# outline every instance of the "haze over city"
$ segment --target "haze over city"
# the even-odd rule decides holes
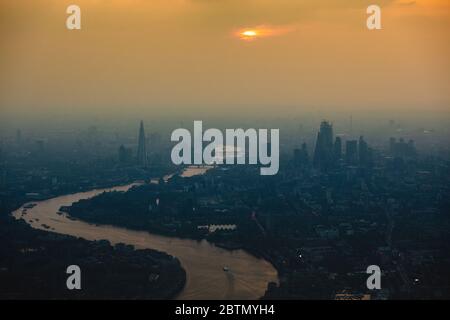
[[[441,300],[450,299],[450,94],[450,2],[446,0],[40,0],[30,1],[0,0],[0,299],[98,299],[159,300],[150,307],[177,315],[191,315],[193,310],[206,318],[208,302],[200,301],[204,308],[193,309],[179,301],[166,308],[165,300],[255,300],[247,304],[229,304],[232,314],[263,315],[286,300]]]
[[[76,0],[82,11],[82,30],[70,31],[65,28],[66,7],[74,1],[43,0],[28,2],[2,0],[1,7],[0,108],[3,120],[102,118],[187,118],[233,116],[237,118],[303,116],[311,114],[326,118],[330,115],[390,116],[425,117],[448,118],[450,83],[450,45],[447,38],[449,29],[449,3],[445,0],[390,1],[386,0],[375,1],[382,9],[382,30],[371,31],[366,28],[366,7],[374,1],[335,1],[329,0],[307,1],[230,0],[226,1],[178,0],[134,1],[123,0],[103,1]]]

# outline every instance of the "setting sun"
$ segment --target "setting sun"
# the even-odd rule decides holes
[[[252,37],[257,36],[257,32],[256,31],[248,30],[250,31],[245,31],[241,34],[244,36],[248,37]]]
[[[236,32],[236,36],[243,40],[247,40],[247,41],[280,35],[287,33],[293,30],[292,26],[289,27],[285,26],[273,26],[261,25],[256,27],[241,29]]]
[[[257,30],[249,29],[251,30],[246,29],[248,30],[240,30],[238,33],[239,38],[243,40],[252,40],[257,38],[260,34]]]

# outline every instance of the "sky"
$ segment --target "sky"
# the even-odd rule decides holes
[[[185,115],[199,119],[205,115],[264,116],[268,118],[283,115],[354,113],[436,114],[448,116],[450,100],[450,0],[444,0],[150,0],[36,0],[30,1],[0,0],[0,117],[31,118],[37,115],[88,116],[159,116]],[[366,26],[366,7],[377,3],[382,9],[382,30],[368,30]],[[81,9],[81,30],[66,30],[66,7],[76,3]]]

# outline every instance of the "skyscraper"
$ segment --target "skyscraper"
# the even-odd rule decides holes
[[[369,161],[369,149],[367,144],[364,140],[363,136],[360,136],[358,147],[359,157],[359,162],[360,166],[367,166]]]
[[[400,138],[398,142],[395,138],[390,138],[390,152],[392,156],[397,157],[414,157],[416,154],[416,149],[413,140],[409,140],[407,143],[403,138]]]
[[[357,165],[358,161],[358,153],[357,149],[358,141],[356,140],[348,140],[350,141],[346,141],[346,154],[345,156],[347,165]]]
[[[138,143],[137,159],[138,165],[145,167],[147,166],[147,159],[146,144],[146,140],[143,122],[141,119],[140,125]]]
[[[340,137],[336,137],[334,145],[334,160],[337,161],[341,159],[342,157],[342,139]]]
[[[315,148],[314,155],[313,163],[314,167],[322,169],[328,169],[331,165],[333,161],[333,129],[331,124],[324,120],[321,124],[319,133],[318,134]]]

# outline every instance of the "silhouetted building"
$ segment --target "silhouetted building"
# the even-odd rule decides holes
[[[346,141],[346,152],[345,156],[346,164],[349,165],[357,165],[358,161],[358,157],[357,146],[358,143],[357,140],[348,140],[350,141]]]
[[[320,128],[320,131],[318,132],[316,144],[314,154],[313,164],[315,168],[328,169],[332,165],[333,159],[333,129],[331,124],[326,121],[322,121]]]
[[[397,157],[412,157],[416,155],[416,150],[415,145],[413,140],[410,140],[406,143],[403,138],[400,138],[398,143],[396,139],[391,137],[389,143],[389,149],[392,156]]]
[[[359,162],[360,166],[366,166],[368,165],[369,157],[369,149],[367,144],[364,140],[363,136],[360,136],[358,146],[359,158]]]
[[[146,167],[147,165],[147,157],[146,144],[146,140],[143,122],[141,119],[140,125],[138,142],[137,161],[140,166]]]
[[[334,157],[335,161],[340,160],[342,157],[342,139],[340,137],[336,137],[334,145]]]

